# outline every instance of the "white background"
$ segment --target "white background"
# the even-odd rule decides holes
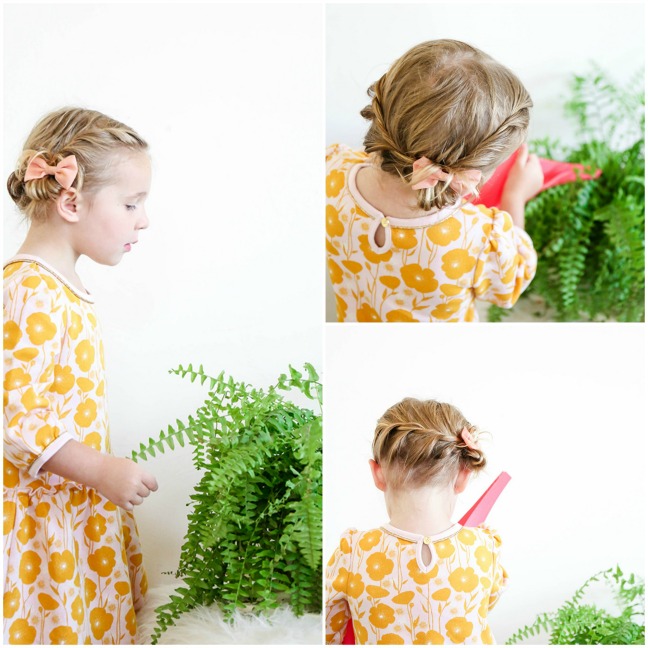
[[[569,93],[569,83],[574,73],[587,73],[593,61],[611,74],[612,78],[622,83],[641,70],[644,59],[644,2],[576,3],[572,2],[546,3],[513,2],[503,3],[428,2],[417,4],[330,4],[326,10],[326,137],[328,144],[340,142],[360,149],[369,123],[360,116],[359,111],[369,103],[367,88],[384,74],[393,62],[419,42],[441,38],[459,39],[480,48],[516,73],[527,88],[534,102],[529,135],[531,139],[545,137],[560,138],[565,144],[574,142],[574,124],[563,116],[563,104]],[[327,274],[327,321],[336,321],[333,291]]]
[[[620,564],[623,569],[643,575],[645,551],[645,414],[644,325],[514,325],[390,327],[348,324],[327,326],[325,401],[325,561],[330,556],[345,528],[371,529],[387,521],[382,493],[375,489],[368,466],[376,421],[387,408],[407,396],[451,402],[474,424],[493,435],[483,439],[489,465],[459,499],[454,519],[459,519],[500,472],[506,470],[512,478],[487,520],[503,536],[503,563],[510,574],[510,587],[489,616],[495,638],[502,643],[521,626],[531,622],[537,613],[553,611],[594,573]]]
[[[66,104],[98,109],[136,128],[150,144],[153,163],[152,193],[147,204],[151,227],[118,267],[102,267],[83,259],[78,268],[86,287],[94,294],[104,333],[112,440],[115,454],[124,455],[177,418],[185,419],[204,400],[205,389],[166,372],[181,363],[201,364],[216,376],[221,370],[259,386],[269,385],[289,365],[309,361],[321,369],[323,294],[321,273],[323,181],[323,10],[321,6],[180,4],[132,5],[5,5],[4,10],[4,178],[10,174],[28,132],[42,115]],[[186,525],[186,503],[198,476],[192,468],[189,448],[147,462],[161,486],[136,512],[151,584],[167,580],[160,571],[175,570]],[[14,254],[25,234],[14,205],[4,193],[4,259]]]

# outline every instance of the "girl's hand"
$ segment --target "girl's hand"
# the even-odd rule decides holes
[[[539,192],[542,187],[544,176],[538,157],[534,154],[529,154],[528,146],[525,142],[520,148],[516,159],[510,171],[503,189],[502,202],[506,201],[522,201],[525,203]]]
[[[150,492],[158,490],[158,485],[155,477],[130,459],[103,455],[103,461],[94,483],[95,489],[102,495],[118,506],[129,511],[135,506],[141,504]]]

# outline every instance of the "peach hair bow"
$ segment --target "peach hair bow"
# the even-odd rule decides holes
[[[439,181],[444,182],[457,192],[458,196],[463,196],[467,194],[476,194],[476,188],[482,177],[481,171],[474,169],[467,169],[451,173],[444,173],[439,166],[434,164],[427,157],[421,157],[414,162],[413,167],[413,175],[424,178],[411,186],[413,190],[425,189],[434,187]]]
[[[472,450],[481,450],[479,443],[475,439],[472,433],[464,426],[461,433],[461,437],[466,446],[467,447]]]
[[[42,156],[42,152],[38,152],[29,162],[24,177],[25,181],[42,178],[48,175],[53,175],[59,184],[65,189],[69,189],[77,176],[78,167],[75,155],[68,156],[63,159],[55,166],[49,166]]]

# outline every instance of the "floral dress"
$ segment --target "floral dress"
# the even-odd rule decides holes
[[[500,563],[500,538],[487,527],[465,528],[456,524],[444,532],[430,537],[403,531],[389,525],[366,532],[350,529],[345,532],[327,566],[326,579],[326,644],[341,644],[348,620],[352,618],[356,644],[495,644],[487,619],[488,610],[495,605],[506,583],[507,575]],[[424,555],[423,545],[428,545],[431,560]]]
[[[94,490],[42,470],[42,465],[71,438],[104,453],[110,453],[105,387],[103,349],[92,300],[37,257],[23,256],[8,261],[4,270],[4,638],[6,644],[133,644],[136,636],[136,611],[142,603],[147,586],[134,516],[116,506]]]
[[[338,321],[383,322],[477,321],[478,317],[474,303],[477,298],[505,308],[511,308],[536,274],[537,257],[531,239],[524,230],[515,226],[507,212],[472,204],[462,199],[455,204],[416,218],[398,218],[384,215],[363,198],[355,184],[358,171],[369,164],[368,155],[343,145],[333,145],[327,151],[327,169],[326,244],[329,274],[334,288]],[[381,246],[375,241],[378,228],[384,228],[384,242]]]

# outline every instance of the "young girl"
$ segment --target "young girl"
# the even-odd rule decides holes
[[[486,527],[467,529],[451,521],[457,497],[465,488],[471,475],[483,469],[487,461],[478,443],[476,428],[453,406],[431,400],[421,401],[408,398],[388,409],[378,422],[374,437],[371,469],[376,487],[384,492],[390,521],[382,527],[363,532],[352,528],[345,532],[327,567],[326,640],[328,644],[341,644],[348,620],[352,618],[356,644],[401,644],[494,643],[487,619],[488,610],[496,603],[507,579],[499,557],[500,538]]]
[[[406,53],[368,90],[373,101],[360,113],[371,123],[364,140],[364,153],[340,144],[331,146],[327,152],[327,196],[326,219],[328,266],[336,297],[338,320],[367,322],[474,321],[478,319],[474,303],[476,297],[510,309],[534,276],[537,258],[531,240],[524,230],[524,203],[541,189],[543,176],[538,159],[526,151],[525,141],[532,101],[516,75],[481,51],[459,41],[439,40],[420,44]],[[520,152],[503,191],[502,210],[471,204],[463,196],[476,197],[484,181],[520,146]]]
[[[150,166],[146,142],[132,129],[100,112],[66,107],[45,117],[32,131],[7,185],[10,195],[31,225],[18,254],[4,265],[4,549],[5,553],[4,642],[27,644],[135,643],[137,611],[147,586],[132,508],[158,487],[155,478],[132,461],[111,456],[106,399],[103,347],[91,295],[84,287],[74,267],[83,254],[102,264],[115,265],[129,252],[148,222],[144,206],[150,183]]]

